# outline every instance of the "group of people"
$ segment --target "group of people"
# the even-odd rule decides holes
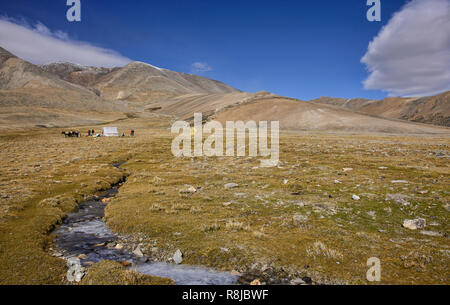
[[[133,137],[134,137],[135,133],[135,132],[132,128],[130,131],[130,136]],[[122,133],[121,137],[125,137],[125,133]]]
[[[68,131],[70,132],[63,131],[62,134],[66,136],[64,137],[75,137],[80,138],[81,136],[81,132],[77,131]],[[99,137],[102,135],[98,134],[95,134],[95,130],[93,129],[89,129],[87,134],[86,137]],[[134,137],[135,133],[134,129],[131,129],[130,132],[130,136],[133,137]],[[121,137],[125,137],[125,133],[122,133]]]

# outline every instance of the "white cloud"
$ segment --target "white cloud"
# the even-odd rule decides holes
[[[369,89],[380,89],[386,91],[391,95],[410,96],[419,96],[430,95],[450,90],[450,0],[412,0],[396,13],[388,23],[370,43],[367,52],[361,60],[367,67],[370,73],[369,77],[364,82],[364,88]]]
[[[194,62],[191,66],[191,73],[202,73],[210,71],[212,71],[212,67],[208,64],[205,62]]]
[[[123,66],[132,61],[114,51],[95,46],[89,43],[70,39],[67,33],[60,31],[52,31],[43,24],[39,22],[33,27],[21,22],[3,17],[0,20],[0,46],[19,57],[35,64],[44,64],[52,62],[69,62],[82,65],[108,67]]]

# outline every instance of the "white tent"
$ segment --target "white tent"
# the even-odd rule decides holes
[[[108,137],[118,137],[119,135],[118,128],[116,127],[104,127],[103,130],[103,136]]]

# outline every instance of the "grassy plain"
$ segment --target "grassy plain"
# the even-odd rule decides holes
[[[62,137],[60,129],[42,129],[32,132],[7,132],[0,137],[1,166],[0,213],[0,284],[63,284],[66,268],[64,260],[51,256],[52,241],[48,234],[67,213],[76,209],[77,203],[120,180],[125,175],[129,176],[118,194],[107,206],[105,219],[109,227],[122,236],[121,241],[132,250],[138,242],[144,254],[154,260],[169,261],[178,248],[184,255],[183,263],[205,265],[225,270],[233,270],[267,282],[272,278],[310,277],[314,283],[339,283],[366,284],[367,258],[379,257],[382,267],[382,284],[433,284],[450,282],[450,250],[448,218],[450,199],[449,136],[401,136],[381,134],[349,134],[284,132],[280,140],[280,167],[260,168],[259,158],[174,158],[171,153],[170,121],[167,117],[131,118],[113,123],[126,133],[131,128],[136,130],[136,138],[90,138],[70,139]],[[422,230],[411,230],[401,227],[404,219],[425,218],[428,225]],[[87,276],[94,278],[115,268],[109,264],[106,268],[97,268]],[[238,187],[227,189],[226,183],[237,183]],[[124,162],[119,170],[110,164]],[[353,194],[359,196],[359,200],[352,199]]]

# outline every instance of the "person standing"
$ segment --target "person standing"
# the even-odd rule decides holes
[[[131,137],[134,137],[135,132],[134,132],[133,128],[130,132]]]

